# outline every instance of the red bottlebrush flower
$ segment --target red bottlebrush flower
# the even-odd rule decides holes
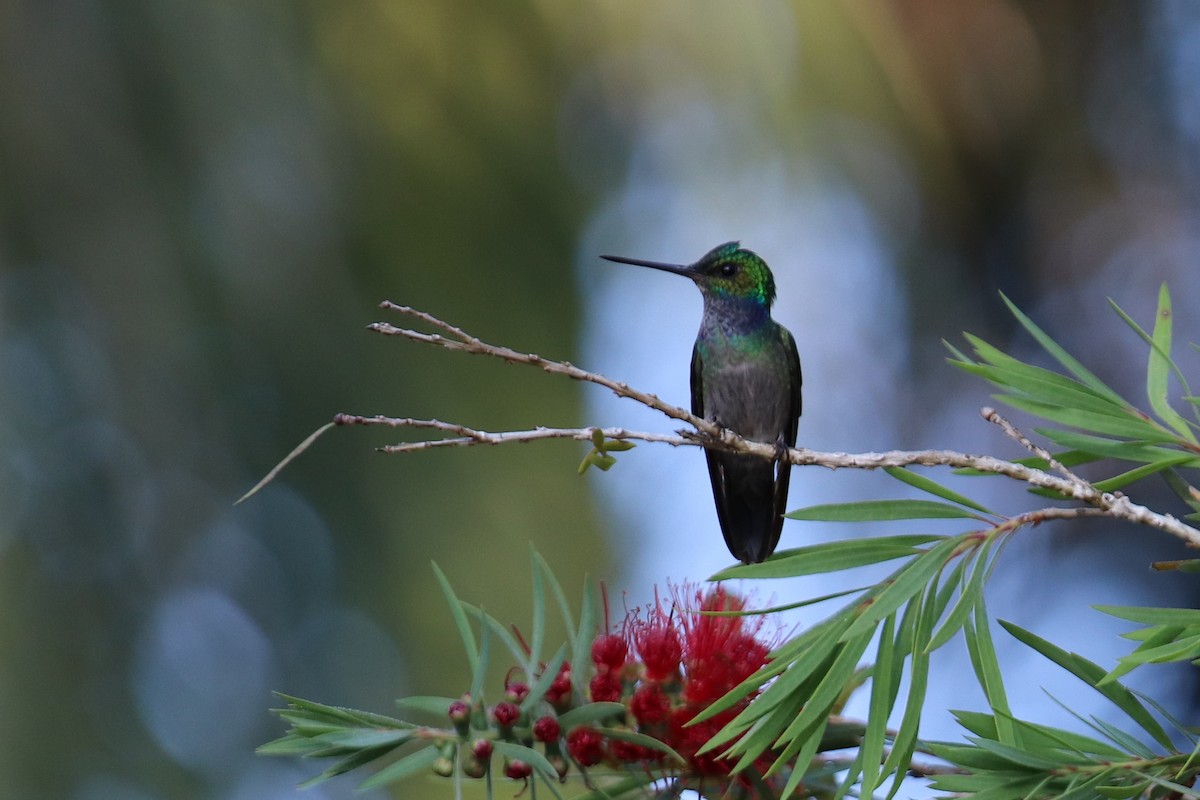
[[[640,726],[655,726],[667,721],[670,710],[670,701],[659,684],[646,683],[639,687],[634,693],[630,702],[630,709]]]
[[[637,763],[649,761],[658,761],[665,757],[665,754],[642,745],[619,740],[613,740],[610,745],[613,758],[622,763]]]
[[[683,653],[683,645],[672,617],[659,608],[653,612],[648,620],[636,626],[633,637],[635,646],[644,666],[645,679],[653,681],[664,681],[675,677],[678,671]]]
[[[593,702],[615,702],[621,700],[622,690],[622,682],[613,672],[594,675],[589,684],[590,695]]]
[[[534,738],[541,742],[556,742],[561,734],[561,728],[557,719],[551,716],[543,716],[536,720],[532,730]]]
[[[520,715],[520,708],[511,702],[501,702],[496,705],[492,712],[492,717],[496,724],[501,728],[509,728],[516,723]]]
[[[707,704],[714,702],[766,664],[768,648],[756,638],[762,624],[759,619],[742,616],[714,616],[702,612],[741,611],[745,605],[742,599],[719,586],[702,597],[696,597],[700,602],[700,611],[682,614],[684,633],[684,670],[687,676],[684,687],[684,698],[688,703]]]
[[[718,758],[715,752],[711,751],[698,756],[698,750],[705,744],[733,718],[734,712],[728,711],[689,727],[685,725],[698,713],[699,709],[681,708],[672,713],[669,726],[669,732],[665,739],[690,765],[692,771],[700,775],[715,776],[728,776],[731,764]]]
[[[591,647],[591,657],[599,672],[604,672],[610,670],[616,672],[621,670],[625,664],[628,654],[628,644],[621,636],[613,634],[604,634],[596,637]]]
[[[573,729],[567,736],[567,749],[573,759],[584,767],[594,766],[604,760],[605,754],[604,740],[601,734],[593,728],[580,726]]]
[[[505,776],[514,780],[521,780],[528,779],[532,773],[532,766],[523,760],[515,759],[508,762],[505,767]]]
[[[666,609],[658,601],[643,620],[633,616],[625,622],[624,638],[636,655],[636,660],[627,659],[620,672],[627,682],[637,684],[627,701],[635,729],[670,746],[687,761],[686,774],[727,787],[737,780],[728,774],[733,764],[714,753],[697,754],[700,749],[748,704],[754,694],[704,722],[687,727],[689,721],[764,665],[771,645],[761,638],[762,618],[742,616],[714,616],[708,612],[739,612],[746,606],[743,599],[720,586],[705,592],[685,586],[672,589],[672,608]],[[616,741],[607,742],[611,758],[623,763],[662,761],[661,752]],[[598,676],[613,673],[604,663],[604,650],[598,638],[592,649]],[[596,678],[593,684],[605,685]]]

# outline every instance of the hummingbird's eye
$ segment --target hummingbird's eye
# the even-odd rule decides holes
[[[730,262],[726,262],[720,267],[720,271],[723,276],[728,278],[734,276],[738,270],[737,264]]]

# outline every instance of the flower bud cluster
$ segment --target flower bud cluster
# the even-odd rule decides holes
[[[491,770],[496,741],[516,743],[528,747],[539,747],[562,780],[567,773],[569,765],[562,748],[563,731],[556,715],[572,706],[572,684],[570,663],[563,662],[541,701],[531,705],[538,713],[534,715],[522,707],[530,692],[528,684],[518,680],[505,680],[504,699],[489,708],[467,695],[450,703],[447,714],[458,740],[441,743],[442,751],[432,767],[436,775],[453,775],[455,753],[464,776],[481,779]],[[533,774],[533,766],[524,759],[506,757],[499,769],[508,779],[526,781]]]

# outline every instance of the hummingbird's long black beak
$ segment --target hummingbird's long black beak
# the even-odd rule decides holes
[[[646,267],[660,270],[682,275],[691,276],[693,271],[689,265],[680,265],[609,255],[600,255],[601,258],[614,262]]]

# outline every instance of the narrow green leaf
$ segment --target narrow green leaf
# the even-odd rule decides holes
[[[564,732],[568,732],[578,726],[613,719],[623,719],[628,709],[625,705],[615,702],[592,702],[571,709],[557,718]]]
[[[409,723],[384,715],[342,707],[323,704],[278,692],[273,692],[274,695],[289,704],[290,709],[275,709],[273,712],[285,718],[290,718],[296,715],[307,715],[307,718],[315,720],[326,720],[360,726],[411,727]]]
[[[623,728],[600,728],[601,733],[607,738],[637,744],[665,754],[674,761],[680,764],[686,763],[685,759],[666,743],[647,735]]]
[[[919,545],[946,538],[932,535],[919,535],[840,540],[782,551],[760,564],[733,566],[717,573],[709,579],[716,581],[738,578],[777,578],[828,573],[920,554]]]
[[[879,783],[880,769],[882,765],[887,722],[893,707],[893,688],[891,684],[895,659],[895,632],[896,616],[894,612],[884,620],[881,630],[875,660],[866,726],[859,752],[862,768],[860,797],[871,797]]]
[[[1153,442],[1172,441],[1171,435],[1165,432],[1152,440],[1127,441],[1050,428],[1034,428],[1035,432],[1060,445],[1108,457],[1132,461],[1155,462],[1172,458],[1179,455],[1179,450],[1158,446]]]
[[[1001,293],[1002,299],[1020,323],[1052,357],[1083,383],[1091,388],[1099,394],[1108,398],[1117,404],[1124,404],[1124,400],[1116,393],[1061,347],[1016,306],[1008,297]]]
[[[575,620],[572,613],[571,608],[561,584],[545,559],[531,544],[531,552],[535,570],[540,571],[546,583],[550,588],[558,604],[566,631],[568,640],[574,640],[577,631]]]
[[[1200,512],[1200,491],[1188,482],[1174,469],[1168,469],[1163,475],[1171,489],[1195,512]]]
[[[804,779],[814,756],[820,744],[822,734],[828,723],[828,717],[816,720],[814,729],[797,739],[795,743],[801,746],[794,752],[786,752],[770,767],[773,771],[779,763],[794,763],[797,767],[791,772],[781,795],[782,799],[791,797]]]
[[[968,581],[963,585],[955,604],[939,628],[931,638],[927,651],[931,653],[946,643],[961,630],[972,611],[982,602],[984,578],[987,573],[988,553],[994,540],[990,540],[984,544],[974,563],[974,568]]]
[[[303,790],[319,784],[333,778],[354,770],[387,754],[390,750],[368,749],[355,752],[339,760],[319,774],[299,784],[297,788]],[[315,757],[320,754],[313,754]]]
[[[545,593],[542,574],[537,565],[536,559],[532,559],[532,587],[533,601],[532,628],[530,641],[529,666],[529,671],[531,674],[542,659],[542,648],[544,639],[546,620],[546,614]]]
[[[528,653],[507,626],[478,607],[465,601],[460,601],[461,606],[468,615],[472,616],[481,623],[481,628],[485,626],[490,629],[491,633],[503,642],[515,661],[525,667],[528,672],[531,661]]]
[[[976,746],[960,745],[943,742],[926,743],[925,747],[935,756],[959,767],[978,772],[997,772],[1012,771],[1012,762]]]
[[[742,755],[742,766],[754,761],[769,747],[773,746],[782,732],[799,713],[843,648],[839,646],[827,654],[815,669],[810,671],[798,681],[793,691],[786,693],[779,693],[764,700],[765,693],[744,709],[698,750],[699,755],[710,751],[717,752],[728,744],[728,756]],[[753,731],[753,736],[738,738],[747,730]],[[700,715],[687,724],[695,724]]]
[[[1110,800],[1128,800],[1132,798],[1141,796],[1153,783],[1149,781],[1144,781],[1125,785],[1121,784],[1102,785],[1096,787],[1097,794]]]
[[[842,634],[841,641],[848,641],[868,630],[873,630],[879,621],[883,619],[924,589],[934,575],[942,569],[960,542],[960,536],[942,541],[919,556],[914,558],[894,573],[890,579],[880,584],[884,588],[876,595],[869,598],[869,602],[852,625]]]
[[[432,567],[441,588],[448,604],[454,621],[467,653],[469,667],[473,675],[477,672],[479,656],[474,636],[465,612],[445,575],[437,564],[433,562]]]
[[[863,772],[864,756],[862,749],[860,748],[831,800],[840,800],[852,794],[856,797],[871,797],[870,793],[864,790],[860,792],[856,790]],[[760,797],[769,797],[769,794],[760,792]]]
[[[790,740],[807,728],[819,717],[828,716],[829,710],[837,700],[843,688],[855,673],[858,662],[873,636],[873,630],[846,641],[843,647],[813,693],[807,700],[802,711],[781,735],[779,742],[781,746],[785,740]]]
[[[1166,789],[1172,794],[1166,796],[1176,796],[1182,798],[1196,798],[1200,797],[1200,789],[1193,786],[1186,786],[1143,771],[1139,773],[1148,781]]]
[[[394,702],[401,711],[425,713],[444,720],[449,713],[450,705],[455,701],[451,698],[431,696],[412,696],[404,698],[400,698]]]
[[[990,632],[990,623],[982,596],[974,607],[974,622],[964,627],[969,653],[979,681],[990,706],[995,713],[997,729],[997,738],[1001,743],[1016,746],[1015,734],[1001,671]]]
[[[1171,725],[1176,731],[1193,744],[1194,748],[1189,756],[1189,761],[1180,769],[1190,769],[1192,765],[1200,755],[1200,736],[1197,736],[1197,732],[1185,725],[1155,700],[1136,690],[1131,691],[1144,703],[1148,705]]]
[[[866,592],[871,586],[862,586],[842,590],[837,592],[805,599],[791,603],[767,607],[762,609],[746,610],[742,614],[749,616],[769,615],[822,603],[830,600]],[[1200,560],[1198,560],[1197,571],[1200,571]]]
[[[1151,439],[1159,437],[1169,441],[1172,437],[1162,427],[1152,420],[1133,415],[1119,416],[1088,411],[1075,407],[1063,407],[1011,394],[1002,394],[993,396],[999,401],[1018,409],[1056,423],[1095,433],[1137,439]]]
[[[1132,607],[1128,606],[1094,605],[1095,609],[1111,616],[1130,621],[1150,625],[1168,625],[1191,626],[1200,625],[1200,610],[1183,608]]]
[[[320,749],[320,746],[314,744],[312,738],[289,734],[256,747],[254,752],[259,755],[293,757],[306,755],[313,750]]]
[[[854,620],[850,613],[842,612],[805,631],[772,654],[772,659],[766,666],[703,710],[692,719],[693,725],[718,714],[739,702],[746,695],[772,678],[777,677],[756,700],[740,714],[739,718],[753,719],[763,715],[794,691],[823,664],[831,659],[840,635]]]
[[[807,688],[815,687],[817,682],[808,680],[816,675],[818,680],[827,671],[841,650],[837,636],[850,622],[850,615],[840,615],[835,625],[821,626],[819,636],[811,638],[811,645],[790,662],[775,665],[775,669],[780,669],[780,674],[755,701],[744,709],[717,735],[700,749],[703,753],[729,739],[725,734],[736,724],[743,726],[770,712],[780,704],[798,698],[808,700]],[[737,703],[765,679],[767,675],[755,674],[695,716],[688,724],[696,724],[716,715]]]
[[[935,496],[939,497],[952,503],[967,507],[982,513],[997,516],[990,509],[975,501],[940,484],[925,476],[906,468],[892,467],[885,467],[884,472],[896,479]]]
[[[315,737],[314,741],[318,742],[324,746],[357,750],[370,748],[385,747],[390,749],[411,739],[415,734],[414,729],[381,729],[359,728],[331,732]]]
[[[1141,629],[1135,638],[1141,639],[1141,643],[1133,652],[1117,661],[1117,666],[1111,669],[1099,682],[1103,684],[1116,680],[1144,664],[1155,660],[1151,655],[1153,650],[1178,639],[1183,631],[1195,631],[1195,628],[1186,628],[1175,625],[1158,625]]]
[[[1123,711],[1160,745],[1168,749],[1172,747],[1169,736],[1129,690],[1116,681],[1098,685],[1108,672],[1080,655],[1065,650],[1010,622],[1000,620],[999,624],[1020,641],[1078,677],[1098,691]]]
[[[1057,796],[1057,800],[1094,800],[1098,793],[1098,786],[1108,780],[1112,773],[1111,769],[1090,777],[1079,775],[1072,779],[1068,791],[1063,792]]]
[[[1049,779],[1038,774],[1030,775],[1026,773],[990,773],[983,775],[957,775],[935,776],[930,786],[939,791],[969,794],[972,800],[1020,800],[1050,796],[1040,792]],[[986,781],[982,788],[974,785]]]
[[[974,341],[980,341],[978,345],[1000,355],[989,364],[960,365],[963,370],[982,378],[999,387],[1036,400],[1062,406],[1076,407],[1095,412],[1113,415],[1126,415],[1130,407],[1126,402],[1117,403],[1076,380],[1053,371],[1031,365],[1005,355],[989,345],[968,335]]]
[[[1121,637],[1132,641],[1144,642],[1154,639],[1159,642],[1170,641],[1186,636],[1200,634],[1200,627],[1194,626],[1166,625],[1156,625],[1140,628],[1120,634]]]
[[[587,664],[590,657],[590,650],[592,642],[597,634],[597,613],[595,597],[595,588],[591,580],[585,574],[581,603],[581,610],[578,624],[572,644],[572,664]],[[582,688],[576,680],[573,694],[581,703],[584,698]]]
[[[1146,464],[1105,480],[1094,482],[1093,487],[1102,492],[1112,492],[1129,484],[1148,476],[1176,466],[1192,466],[1200,464],[1200,459],[1193,455],[1181,454],[1173,458]]]
[[[1190,661],[1200,657],[1200,635],[1194,635],[1174,641],[1147,647],[1151,642],[1145,643],[1128,656],[1124,657],[1121,661],[1132,660],[1137,664],[1152,663],[1165,663],[1185,660]],[[1108,675],[1105,680],[1111,680]]]
[[[1096,716],[1091,716],[1091,723],[1115,743],[1129,753],[1143,759],[1150,759],[1155,757],[1155,752],[1133,736]]]
[[[1157,312],[1147,370],[1147,392],[1151,407],[1159,417],[1182,437],[1194,444],[1198,441],[1186,421],[1170,404],[1168,398],[1168,378],[1171,371],[1178,375],[1186,394],[1190,394],[1181,372],[1170,357],[1172,341],[1173,316],[1169,291],[1165,281],[1160,288]]]
[[[957,365],[970,365],[975,364],[975,361],[962,352],[949,341],[943,338],[942,343],[951,354],[951,357],[947,359],[950,363]]]
[[[899,791],[916,745],[922,709],[928,684],[929,668],[929,658],[925,651],[933,625],[925,608],[937,588],[931,585],[926,593],[911,602],[908,610],[915,622],[911,645],[909,693],[906,698],[904,712],[893,741],[892,747],[882,768],[882,775],[895,775],[886,798],[891,800]]]
[[[429,746],[413,752],[403,757],[384,768],[360,784],[358,788],[364,791],[394,783],[429,768],[440,755],[436,747]]]
[[[850,522],[886,521],[914,519],[932,519],[969,518],[987,522],[987,520],[958,506],[932,501],[899,499],[895,500],[861,501],[845,503],[817,505],[795,510],[784,514],[785,518],[809,521]]]
[[[564,643],[560,647],[552,659],[548,662],[520,705],[521,711],[530,712],[537,703],[541,701],[557,676],[559,670],[566,658],[568,645]]]
[[[978,549],[969,549],[957,561],[953,569],[943,578],[944,571],[937,576],[939,588],[934,600],[931,615],[934,620],[940,619],[949,605],[950,600],[961,587],[966,570],[978,555]]]
[[[974,742],[977,746],[1020,768],[1024,768],[1049,771],[1060,767],[1064,762],[1061,753],[1055,753],[1059,758],[1052,759],[1043,757],[1014,746],[991,740],[971,737],[970,741]],[[1071,759],[1065,763],[1085,764],[1090,763],[1089,759]]]
[[[482,698],[486,672],[489,664],[490,644],[489,628],[483,627],[480,633],[480,646],[475,671],[472,677],[470,695],[473,701],[478,703]]]
[[[790,702],[780,702],[769,713],[761,716],[748,725],[730,723],[718,733],[724,742],[736,741],[736,745],[729,750],[735,749],[741,757],[731,772],[737,772],[751,765],[762,756],[773,743],[788,723],[798,712],[798,707]],[[709,748],[711,743],[707,743],[702,747]],[[713,749],[721,745],[712,744]]]
[[[891,689],[888,701],[889,707],[894,708],[898,697],[900,686],[904,673],[905,661],[914,651],[914,644],[918,633],[917,629],[923,615],[922,603],[917,602],[908,604],[901,619],[895,638],[892,674],[890,681]]]
[[[1089,463],[1093,463],[1103,459],[1098,454],[1086,452],[1081,450],[1067,450],[1052,455],[1055,461],[1067,467],[1071,467]],[[1051,468],[1050,464],[1043,458],[1032,456],[1026,458],[1016,459],[1014,463],[1019,463],[1045,472]]]

